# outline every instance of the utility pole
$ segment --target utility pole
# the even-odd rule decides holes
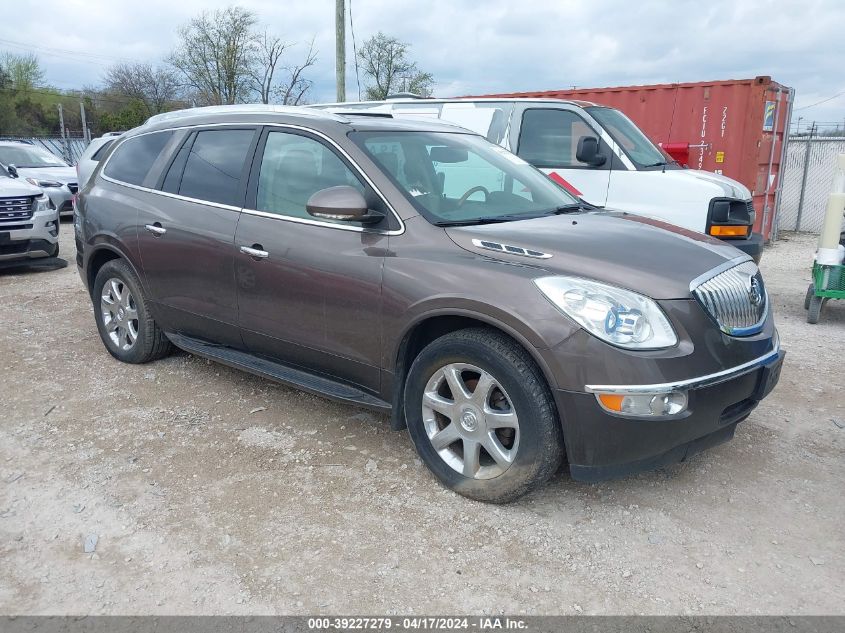
[[[345,0],[336,0],[336,78],[337,102],[345,102],[346,98],[345,83],[345,13]]]
[[[70,154],[68,141],[66,135],[63,114],[63,107],[62,103],[58,103],[58,108],[60,123],[60,127],[61,135],[63,140],[64,152],[64,157],[69,163]]]
[[[86,144],[90,141],[90,137],[88,132],[84,101],[84,99],[80,101],[80,108],[83,140]]]

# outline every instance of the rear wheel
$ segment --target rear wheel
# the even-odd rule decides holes
[[[144,363],[167,355],[172,349],[171,344],[152,318],[147,305],[140,282],[133,270],[124,260],[117,259],[107,262],[99,271],[94,282],[93,299],[96,322],[100,336],[107,349],[115,358],[128,363]]]
[[[511,339],[493,330],[479,328],[463,330],[446,335],[429,344],[412,363],[405,389],[405,412],[411,438],[420,457],[436,477],[447,487],[467,497],[482,501],[500,503],[510,501],[541,485],[560,467],[563,454],[562,436],[555,406],[546,382],[533,360],[522,348]]]
[[[810,284],[806,293],[804,303],[804,309],[807,310],[809,309],[811,300],[814,295],[814,285]]]

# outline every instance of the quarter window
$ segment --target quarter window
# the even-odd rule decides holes
[[[556,168],[588,167],[588,165],[577,160],[576,155],[579,140],[585,136],[596,136],[595,132],[576,114],[570,111],[555,109],[528,109],[523,116],[517,155],[537,167]]]
[[[257,210],[298,218],[314,219],[306,210],[307,201],[315,193],[323,189],[336,186],[352,186],[365,195],[365,187],[338,156],[324,144],[309,137],[283,132],[268,132],[260,167],[256,199]]]
[[[254,135],[254,130],[228,130],[208,130],[198,132],[188,154],[178,193],[184,196],[239,207],[238,190],[248,151]]]
[[[128,139],[118,147],[105,166],[104,174],[109,177],[122,182],[139,186],[143,184],[152,166],[166,145],[173,135],[172,130],[147,134]]]

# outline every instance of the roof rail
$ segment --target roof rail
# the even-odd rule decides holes
[[[289,106],[270,104],[236,104],[234,105],[218,105],[184,109],[157,114],[149,118],[143,125],[147,125],[159,122],[216,114],[235,113],[245,114],[258,113],[267,113],[292,114],[317,118],[343,120],[324,111],[307,108],[300,106]]]

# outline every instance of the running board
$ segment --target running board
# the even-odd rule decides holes
[[[187,352],[201,356],[234,368],[246,371],[265,378],[279,382],[298,389],[346,403],[389,412],[392,408],[389,403],[352,386],[296,368],[258,357],[248,353],[174,333],[167,333],[167,337],[173,344]]]

